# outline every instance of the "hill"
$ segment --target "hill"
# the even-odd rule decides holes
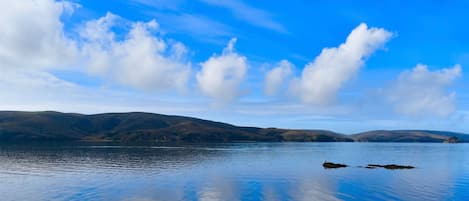
[[[188,117],[164,115],[158,114],[136,112],[130,113],[111,113],[91,115],[86,115],[70,113],[48,112],[26,112],[4,111],[0,113],[0,140],[5,141],[57,140],[64,141],[77,140],[100,141],[141,142],[227,142],[250,141],[265,141],[269,142],[282,141],[325,141],[329,142],[340,141],[353,141],[349,137],[329,131],[315,130],[292,130],[269,128],[241,127],[223,123]]]
[[[412,130],[398,130],[390,131],[382,130],[372,131],[351,135],[346,135],[325,130],[298,130],[271,128],[243,127],[223,123],[188,117],[137,112],[125,113],[111,113],[88,115],[47,111],[48,112],[32,112],[0,111],[0,142],[11,141],[105,141],[128,142],[250,142],[279,142],[283,141],[306,142],[427,142],[445,142],[451,137],[459,142],[469,142],[469,135],[459,133],[440,131]]]
[[[443,142],[451,137],[456,137],[459,142],[469,142],[469,135],[464,134],[460,133],[441,131],[417,130],[377,130],[375,131],[370,131],[352,135],[350,137],[359,142]]]

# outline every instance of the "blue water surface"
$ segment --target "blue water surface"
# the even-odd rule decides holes
[[[306,201],[315,200],[469,200],[469,144],[397,143],[231,143],[225,144],[158,145],[136,146],[79,144],[0,145],[0,200],[119,200],[132,201],[149,200],[168,201],[177,200],[200,201],[263,200],[261,201],[292,200]],[[360,167],[371,163],[413,165],[416,169],[404,170],[368,169]],[[324,169],[321,164],[326,161],[347,163],[350,167],[338,169]]]

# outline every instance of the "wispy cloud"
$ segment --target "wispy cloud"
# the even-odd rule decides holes
[[[154,16],[159,22],[167,31],[181,33],[187,33],[196,39],[204,40],[224,38],[233,36],[231,27],[204,16],[192,14],[183,13],[179,14],[167,13],[153,12],[149,14]]]
[[[251,6],[247,4],[240,0],[199,0],[205,3],[210,5],[222,7],[228,9],[233,13],[235,17],[248,23],[252,25],[260,27],[265,28],[279,32],[286,33],[287,31],[283,25],[279,23],[274,20],[272,14],[264,10],[257,8]]]
[[[188,36],[200,41],[212,43],[223,44],[227,38],[233,37],[233,28],[230,26],[207,16],[184,10],[184,4],[188,2],[184,0],[131,0],[129,4],[143,6],[144,9],[140,11],[142,14],[156,18],[163,29],[164,32],[180,34],[185,34]]]
[[[185,0],[130,0],[130,3],[143,5],[152,7],[152,8],[168,10],[178,10],[180,5],[185,2],[183,1]]]

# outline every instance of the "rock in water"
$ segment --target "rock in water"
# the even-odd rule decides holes
[[[344,164],[334,163],[329,162],[325,162],[324,161],[323,166],[325,169],[336,168],[344,168],[348,166]]]
[[[399,165],[393,164],[385,165],[371,164],[367,164],[369,165],[365,168],[372,169],[376,168],[378,167],[388,169],[394,170],[397,169],[412,169],[416,167],[410,166]]]

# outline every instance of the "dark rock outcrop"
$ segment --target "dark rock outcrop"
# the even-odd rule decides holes
[[[394,164],[384,165],[372,164],[368,164],[365,168],[371,169],[378,168],[383,168],[392,170],[401,169],[411,169],[416,168],[412,166],[398,165]]]
[[[327,169],[342,168],[344,168],[348,166],[344,164],[334,163],[328,162],[324,162],[323,165],[324,168]]]

